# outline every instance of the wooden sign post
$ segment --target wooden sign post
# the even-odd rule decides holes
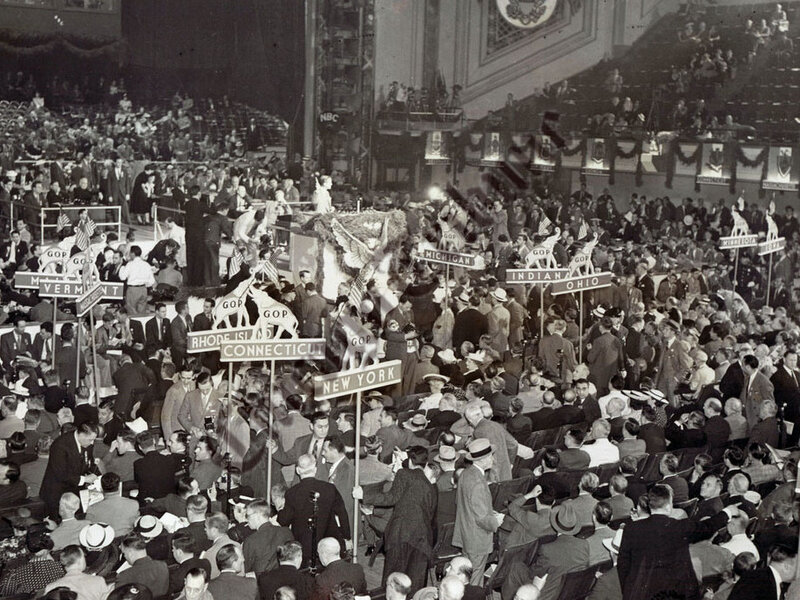
[[[508,269],[506,272],[506,283],[529,284],[539,284],[540,290],[540,342],[544,335],[544,316],[545,312],[544,303],[544,292],[546,285],[553,282],[563,280],[567,275],[568,269]]]
[[[757,252],[759,256],[769,255],[768,278],[765,303],[770,306],[770,299],[773,263],[773,255],[777,252],[784,250],[786,246],[786,239],[783,237],[779,237],[774,239],[758,244]]]
[[[733,250],[735,254],[734,267],[734,291],[737,287],[738,277],[739,249],[744,248],[758,246],[758,234],[747,234],[741,235],[720,237],[719,242],[719,249],[724,250]]]
[[[269,435],[272,436],[273,428],[273,408],[272,404],[276,361],[313,360],[320,360],[325,358],[325,348],[326,342],[324,338],[294,338],[290,339],[246,340],[224,340],[219,345],[221,361],[228,363],[228,424],[226,428],[226,454],[230,450],[230,417],[232,410],[232,400],[233,364],[239,362],[256,362],[268,360],[270,364],[270,383],[269,392],[270,396],[269,423]],[[268,445],[266,502],[271,503],[272,461],[272,443]],[[226,330],[217,330],[212,333],[221,333]],[[211,333],[207,331],[199,333]],[[254,329],[250,328],[251,334]]]
[[[402,378],[402,363],[399,359],[376,364],[363,368],[314,377],[315,400],[322,400],[356,393],[355,440],[355,487],[360,485],[361,404],[363,391],[395,384],[400,382]],[[352,525],[353,555],[353,563],[357,561],[359,500],[354,498],[354,521]]]
[[[599,272],[583,275],[574,275],[563,279],[553,283],[553,289],[552,294],[556,295],[579,292],[579,334],[580,338],[578,352],[578,362],[582,364],[582,358],[584,327],[584,302],[583,293],[590,290],[603,288],[611,285],[611,279],[613,275],[611,272]]]
[[[445,264],[446,268],[445,279],[445,288],[446,306],[449,306],[449,284],[450,266],[456,266],[468,269],[480,269],[484,267],[482,258],[476,255],[460,253],[447,250],[425,248],[420,259],[430,262]]]

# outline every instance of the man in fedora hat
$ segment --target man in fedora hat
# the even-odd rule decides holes
[[[565,574],[589,567],[590,551],[588,541],[574,536],[582,529],[578,515],[570,504],[566,503],[554,508],[550,513],[550,525],[557,535],[555,540],[540,547],[535,561],[528,571],[518,568],[512,569],[502,589],[502,598],[512,598],[518,588],[522,585],[531,583],[534,577],[547,577],[540,594],[540,600],[553,600],[557,599]]]
[[[456,451],[452,446],[444,445],[440,446],[436,455],[433,460],[440,465],[442,471],[436,482],[437,489],[440,491],[449,491],[455,489],[454,475],[455,473],[455,466],[458,455]]]
[[[488,556],[492,552],[494,533],[502,524],[504,515],[493,510],[492,499],[487,480],[486,472],[495,466],[495,454],[489,439],[481,438],[471,441],[467,446],[467,458],[473,463],[465,468],[461,475],[456,492],[457,507],[453,538],[453,545],[462,549],[465,556],[472,562],[473,570],[470,583],[474,585],[481,585]]]
[[[491,309],[487,316],[488,332],[491,338],[491,347],[502,355],[509,351],[510,318],[510,313],[505,305],[508,300],[508,296],[506,290],[498,287],[489,294],[489,300]]]

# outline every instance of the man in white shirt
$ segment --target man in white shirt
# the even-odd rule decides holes
[[[606,419],[610,417],[607,408],[609,401],[613,398],[619,398],[624,402],[625,406],[622,416],[626,416],[630,414],[629,398],[621,392],[624,385],[624,379],[618,374],[609,379],[609,393],[599,398],[598,403],[601,412],[602,418]]]
[[[739,509],[735,509],[736,511],[731,514],[727,524],[727,529],[731,536],[729,541],[720,544],[720,546],[730,551],[734,557],[743,552],[750,552],[755,556],[756,560],[760,560],[760,555],[756,546],[748,537],[746,531],[749,521],[748,515]]]
[[[703,387],[713,383],[716,379],[716,374],[714,370],[707,365],[708,356],[703,350],[697,350],[694,356],[694,369],[689,382],[690,389],[694,392],[698,392]]]
[[[595,441],[591,444],[585,444],[582,448],[590,457],[590,468],[603,464],[619,462],[619,450],[617,446],[611,443],[608,437],[612,431],[609,422],[604,419],[597,419],[592,425],[591,430],[592,436]]]
[[[136,245],[132,245],[129,250],[129,260],[120,270],[119,275],[121,280],[126,282],[125,304],[129,315],[136,316],[145,314],[147,310],[147,289],[156,285],[152,267],[141,258],[142,254],[141,248]]]

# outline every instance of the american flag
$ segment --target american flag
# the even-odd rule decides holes
[[[581,224],[579,228],[578,235],[578,240],[582,240],[589,236],[589,228],[586,223],[585,221],[581,221]]]
[[[60,231],[67,227],[71,226],[71,222],[68,216],[64,213],[60,213],[57,220],[57,231],[61,232]]]
[[[76,232],[76,244],[81,251],[85,251],[89,246],[91,242],[91,238],[94,234],[96,230],[96,225],[90,217],[87,217],[86,221],[78,225]]]
[[[551,221],[547,215],[543,215],[543,217],[539,224],[538,229],[538,235],[549,235],[549,230],[552,225]]]
[[[366,285],[363,268],[352,282],[348,295],[348,299],[352,306],[354,306],[360,313],[360,306],[366,292]]]
[[[282,248],[276,248],[268,257],[263,260],[261,267],[261,272],[272,282],[278,286],[280,282],[280,278],[277,266],[278,259],[282,251]]]
[[[244,263],[244,257],[242,253],[239,248],[234,248],[234,250],[230,260],[228,271],[228,275],[229,279],[238,274],[241,268]]]

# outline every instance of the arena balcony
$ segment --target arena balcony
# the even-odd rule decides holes
[[[380,110],[375,118],[377,131],[382,134],[397,134],[409,132],[446,131],[456,131],[462,129],[466,124],[464,113],[462,109],[453,109],[448,111],[432,112],[400,111],[396,110]]]

